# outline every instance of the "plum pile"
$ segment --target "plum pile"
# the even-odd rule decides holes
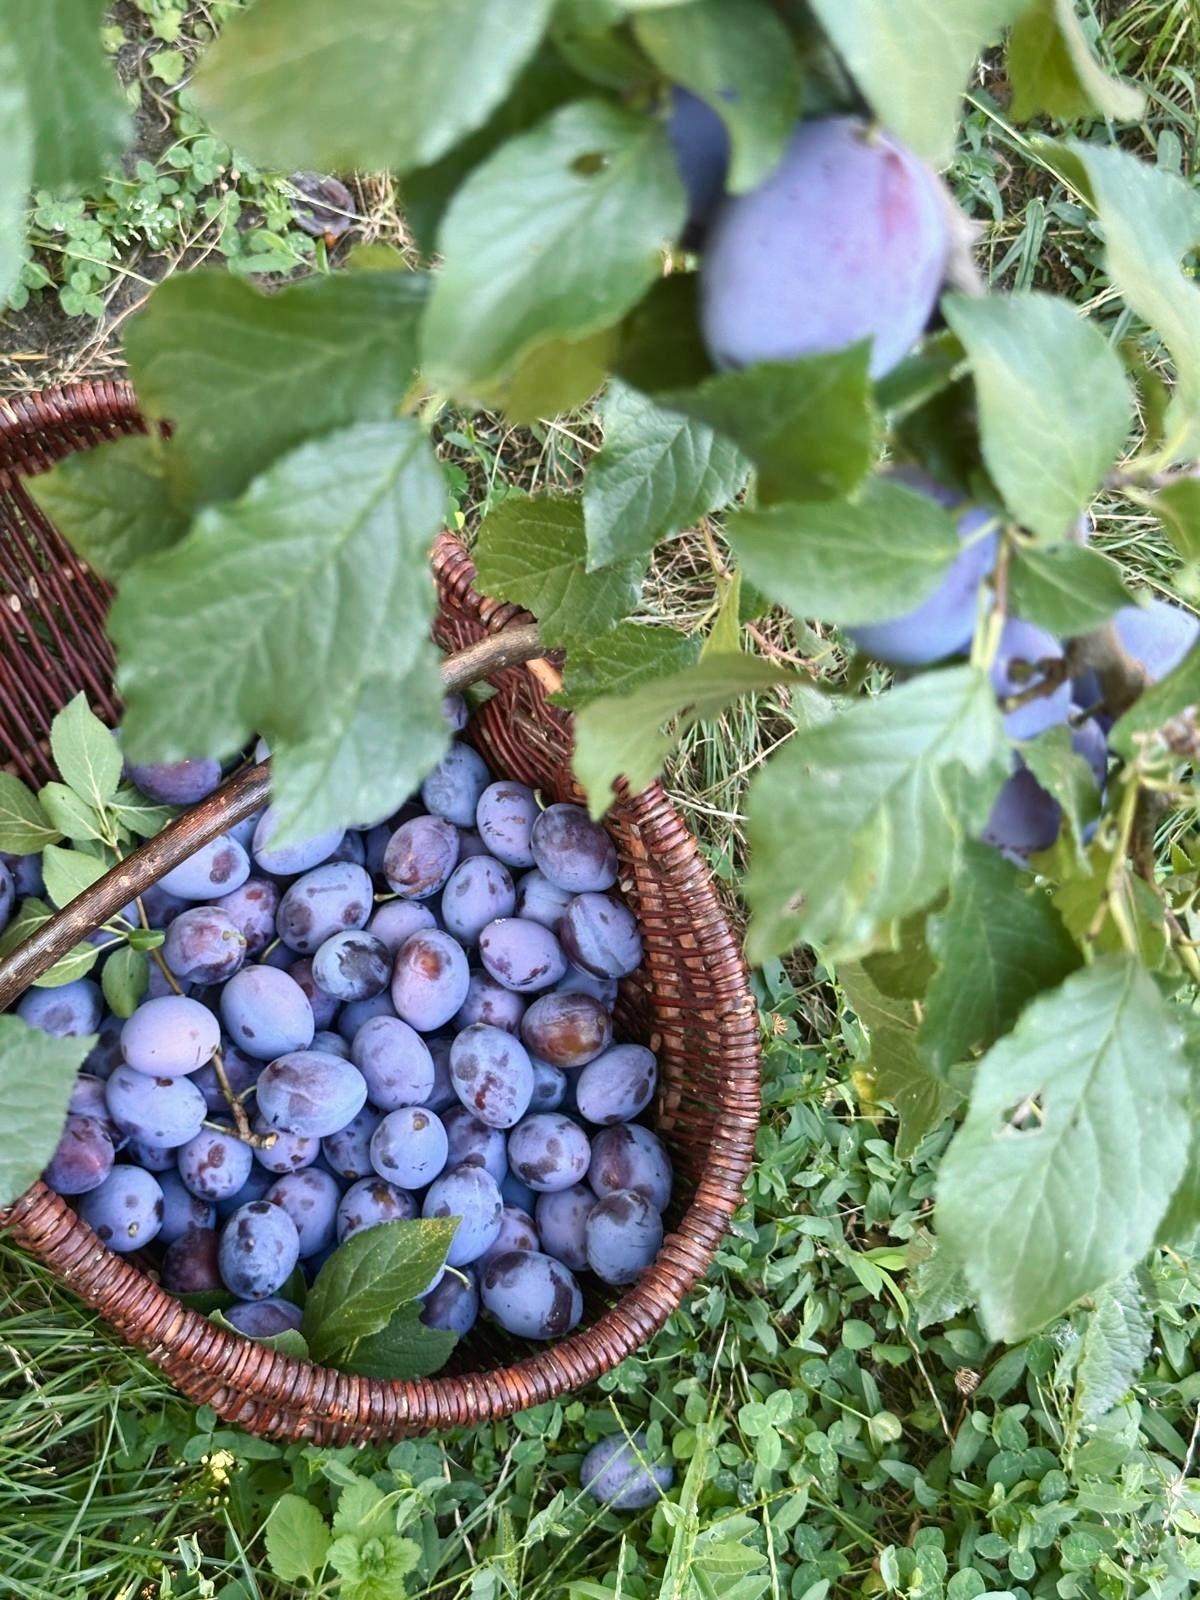
[[[145,1250],[171,1292],[233,1296],[227,1319],[254,1338],[297,1326],[302,1313],[287,1295],[298,1268],[309,1281],[342,1242],[387,1221],[458,1218],[444,1269],[424,1295],[423,1321],[465,1336],[481,1311],[514,1336],[545,1341],[573,1330],[583,1314],[583,1272],[617,1287],[634,1283],[660,1249],[673,1176],[665,1147],[642,1121],[657,1088],[657,1058],[640,1044],[614,1041],[612,1011],[620,981],[643,960],[637,923],[617,892],[618,858],[611,837],[574,804],[543,805],[526,785],[496,780],[472,745],[458,739],[421,789],[394,817],[279,847],[270,807],[194,853],[142,898],[150,927],[164,931],[145,998],[125,1020],[106,1012],[101,987],[90,978],[28,991],[16,1007],[25,1022],[56,1035],[99,1035],[75,1086],[65,1129],[44,1178],[116,1253]],[[195,803],[221,780],[216,763],[192,762],[130,771],[149,798]],[[0,864],[3,909],[40,886],[36,857]],[[461,730],[466,712],[456,703],[447,712]]]

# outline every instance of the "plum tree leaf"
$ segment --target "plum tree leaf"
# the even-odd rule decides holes
[[[949,295],[943,303],[947,320],[964,345],[976,380],[983,457],[1011,512],[1032,531],[1049,541],[1064,540],[1080,513],[1087,507],[1124,445],[1132,418],[1130,392],[1120,358],[1098,329],[1081,320],[1068,302],[1041,293],[973,298]]]
[[[699,653],[698,641],[669,627],[626,622],[616,626],[590,640],[572,645],[566,658],[565,683],[560,702],[576,709],[602,696],[616,696],[626,694],[652,681],[684,670],[693,665]]]
[[[474,549],[478,586],[487,594],[525,607],[538,618],[546,645],[555,646],[596,637],[623,618],[636,604],[646,560],[627,560],[592,573],[587,571],[583,506],[577,497],[549,497],[533,500],[512,496],[486,515]]]
[[[396,1380],[411,1380],[429,1375],[443,1367],[457,1340],[453,1331],[428,1328],[420,1321],[420,1304],[409,1304],[401,1307],[381,1330],[361,1339],[339,1362],[340,1369],[365,1376]]]
[[[1062,810],[1077,858],[1081,855],[1086,829],[1098,818],[1101,808],[1101,797],[1091,765],[1073,746],[1070,730],[1062,725],[1046,730],[1035,739],[1021,745],[1022,759],[1038,782],[1058,803]]]
[[[1126,760],[1133,759],[1141,738],[1161,728],[1181,713],[1200,705],[1200,649],[1193,648],[1178,666],[1157,683],[1148,687],[1132,706],[1119,717],[1109,735],[1109,748]]]
[[[25,86],[25,98],[34,134],[32,182],[27,177],[25,187],[53,189],[87,184],[115,168],[130,133],[130,122],[116,76],[102,48],[101,31],[107,0],[40,0],[33,6],[17,0],[0,0],[0,32],[12,45]],[[23,160],[19,140],[16,159]]]
[[[703,341],[699,323],[697,292],[698,274],[679,271],[657,281],[620,326],[620,343],[613,370],[627,383],[665,404],[664,395],[669,391],[692,387],[713,376],[714,370]]]
[[[25,222],[34,164],[34,134],[26,84],[16,46],[8,31],[0,27],[0,135],[5,155],[0,181],[0,306],[6,305],[19,281],[25,257]],[[7,0],[10,9],[15,0]]]
[[[166,474],[167,460],[162,441],[153,436],[133,435],[101,444],[66,457],[48,472],[29,479],[26,486],[34,501],[84,560],[110,581],[119,579],[135,562],[176,544],[187,530],[187,518],[170,497]]]
[[[695,387],[655,393],[659,404],[707,424],[735,442],[758,469],[758,497],[763,504],[784,500],[816,500],[849,494],[862,481],[876,460],[878,440],[868,373],[869,346],[862,344],[843,351],[786,362],[767,362],[708,378]]]
[[[43,854],[43,869],[47,895],[56,907],[62,908],[97,881],[109,870],[109,864],[100,859],[76,850],[49,844]]]
[[[61,777],[78,795],[94,808],[101,809],[115,794],[121,779],[122,755],[114,734],[91,710],[84,695],[81,691],[53,718],[50,735],[51,752]]]
[[[508,421],[520,425],[579,408],[603,386],[611,357],[617,345],[618,329],[606,328],[576,341],[552,339],[536,345],[523,356],[516,368],[493,395],[484,395],[488,407],[502,410]]]
[[[297,1494],[284,1494],[273,1505],[265,1525],[264,1536],[267,1559],[274,1575],[285,1582],[314,1585],[324,1566],[332,1537],[328,1524],[317,1507],[310,1501]]]
[[[659,541],[731,502],[743,485],[750,467],[736,445],[701,422],[664,409],[639,392],[615,381],[600,407],[604,433],[603,447],[590,464],[584,483],[583,498],[589,569],[645,554]]]
[[[1130,1271],[1149,1248],[1186,1164],[1188,1140],[1188,1075],[1177,1025],[1153,980],[1136,959],[1122,954],[1103,957],[1030,1003],[1014,1029],[979,1062],[967,1117],[944,1157],[938,1185],[937,1230],[961,1256],[990,1336],[1011,1342],[1030,1335],[1076,1302]]]
[[[192,89],[199,107],[218,135],[262,166],[334,172],[352,169],[405,171],[436,161],[490,116],[540,42],[553,0],[526,0],[519,6],[497,0],[343,0],[332,8],[323,0],[259,0],[252,8],[230,20],[200,65]]]
[[[962,550],[954,519],[926,495],[879,477],[869,480],[855,500],[779,504],[763,510],[737,512],[726,520],[726,536],[748,578],[767,596],[798,614],[846,624],[870,623],[902,615],[926,600]]]
[[[1010,768],[1010,752],[987,676],[971,666],[929,672],[879,699],[860,701],[830,721],[797,734],[766,766],[751,785],[748,802],[750,863],[744,890],[753,915],[746,945],[752,961],[761,962],[802,941],[829,947],[833,959],[867,954],[877,943],[880,926],[926,906],[951,878],[965,839],[979,831]]]
[[[356,700],[366,682],[383,677],[401,686],[423,648],[435,601],[426,559],[446,501],[443,476],[420,427],[409,419],[346,427],[303,445],[278,459],[237,501],[205,509],[181,544],[129,572],[110,616],[110,630],[120,652],[126,751],[165,760],[235,750],[260,728],[280,747],[327,735],[329,717]],[[349,822],[355,797],[342,789]]]
[[[61,837],[61,830],[53,825],[35,796],[15,775],[0,770],[0,850],[20,855],[38,852]]]
[[[158,287],[127,331],[126,347],[140,403],[151,416],[170,419],[176,431],[169,449],[175,488],[184,498],[205,501],[233,498],[283,453],[308,439],[357,422],[381,422],[392,418],[415,380],[417,323],[428,293],[428,278],[408,271],[347,273],[317,278],[267,295],[225,271],[176,274]]]
[[[69,1097],[79,1070],[96,1036],[58,1037],[31,1027],[15,1015],[0,1016],[0,1099],[11,1127],[20,1130],[20,1137],[6,1139],[0,1152],[0,1207],[7,1207],[36,1180],[53,1153],[63,1129]]]
[[[861,963],[849,962],[838,966],[837,977],[868,1036],[870,1053],[864,1069],[872,1081],[874,1095],[894,1106],[900,1122],[895,1152],[902,1161],[910,1158],[923,1138],[958,1108],[962,1095],[929,1067],[918,1047],[916,1009],[911,1000],[888,997],[877,988]]]
[[[1023,545],[1018,549],[1008,568],[1008,597],[1013,614],[1065,639],[1099,629],[1122,607],[1131,603],[1131,597],[1123,582],[1118,564],[1099,552],[1070,542],[1047,546]]]
[[[893,0],[810,0],[811,8],[860,89],[882,122],[921,157],[940,167],[952,157],[960,104],[971,72],[983,48],[1022,12],[1027,0],[915,0],[901,6]]]
[[[101,979],[103,994],[111,1010],[119,1017],[130,1017],[148,988],[149,976],[148,956],[126,944],[109,955],[105,962]]]
[[[92,840],[101,841],[105,838],[105,825],[98,810],[67,785],[53,781],[44,785],[38,795],[38,802],[53,825],[65,836],[74,841]]]
[[[1183,1030],[1185,1058],[1187,1062],[1189,1079],[1188,1098],[1188,1151],[1183,1174],[1159,1227],[1156,1242],[1181,1248],[1190,1245],[1200,1229],[1200,1030],[1195,1013],[1182,1008],[1175,1014]]]
[[[1120,121],[1135,121],[1143,115],[1145,95],[1135,87],[1109,75],[1097,59],[1083,31],[1072,0],[1030,0],[1014,25],[1008,44],[1007,63],[1014,90],[1011,114],[1017,122],[1027,121],[1042,110],[1059,121],[1072,121],[1093,112]]]
[[[570,103],[500,147],[465,180],[445,213],[438,242],[445,264],[436,279],[421,333],[422,360],[430,382],[452,393],[472,395],[504,375],[533,347],[553,337],[577,340],[616,324],[660,274],[662,250],[676,237],[684,222],[684,194],[664,128],[656,118],[599,101]]]
[[[1190,568],[1200,562],[1200,478],[1188,476],[1175,480],[1144,502],[1158,518],[1178,555]]]
[[[635,794],[657,777],[685,727],[718,714],[741,695],[808,681],[756,657],[740,653],[733,655],[709,655],[694,666],[646,683],[629,694],[592,700],[576,715],[574,770],[595,819],[603,816],[613,801],[613,784],[623,776]],[[683,718],[671,734],[661,732],[665,724]]]
[[[1150,1352],[1154,1329],[1133,1273],[1114,1284],[1098,1291],[1082,1335],[1076,1372],[1075,1411],[1085,1422],[1099,1418],[1119,1403],[1142,1371]]]
[[[727,124],[732,143],[728,187],[735,194],[761,184],[778,165],[795,125],[801,101],[801,72],[793,41],[781,18],[762,0],[694,0],[684,8],[643,10],[633,24],[638,43],[672,83],[679,84],[707,102]]]
[[[308,1295],[304,1309],[303,1332],[314,1360],[323,1363],[347,1351],[351,1346],[386,1327],[399,1307],[422,1293],[442,1265],[459,1219],[455,1218],[387,1222],[350,1238],[322,1267]]]
[[[955,1064],[969,1059],[1011,1029],[1027,1002],[1043,990],[1055,987],[1082,963],[1082,956],[1046,893],[1039,887],[1028,887],[1026,877],[989,846],[968,842],[953,876],[946,910],[928,917],[927,938],[939,965],[927,991],[920,1033],[921,1054],[943,1079]]]

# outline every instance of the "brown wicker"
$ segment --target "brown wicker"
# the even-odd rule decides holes
[[[129,1341],[145,1350],[184,1393],[255,1433],[338,1443],[389,1439],[496,1418],[575,1390],[612,1368],[651,1338],[704,1273],[738,1203],[751,1161],[759,1113],[759,1049],[755,1012],[739,950],[690,835],[660,788],[654,786],[617,804],[609,821],[621,855],[623,881],[642,928],[646,966],[624,985],[617,1013],[627,1036],[647,1040],[660,1054],[662,1083],[655,1122],[673,1157],[679,1186],[669,1232],[655,1265],[619,1300],[589,1302],[590,1323],[565,1340],[534,1350],[482,1329],[464,1344],[456,1373],[416,1382],[368,1381],[293,1359],[229,1333],[182,1305],[133,1264],[107,1251],[61,1198],[37,1183],[7,1213],[9,1231]],[[108,591],[70,552],[25,496],[20,480],[77,449],[142,428],[128,386],[104,382],[0,402],[0,753],[10,768],[36,784],[52,775],[46,739],[52,715],[82,687],[101,715],[115,716],[110,651],[101,629]],[[570,718],[547,703],[542,676],[513,665],[494,673],[495,694],[473,720],[472,735],[495,770],[535,785],[555,800],[578,798],[570,776]],[[444,649],[457,650],[530,619],[474,592],[472,560],[456,540],[443,535],[432,558],[442,604],[434,632]]]

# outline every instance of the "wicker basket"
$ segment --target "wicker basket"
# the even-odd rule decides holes
[[[587,1325],[565,1340],[534,1350],[482,1327],[456,1353],[457,1369],[427,1381],[389,1382],[354,1377],[282,1355],[223,1330],[177,1301],[131,1263],[107,1251],[64,1201],[39,1182],[7,1213],[9,1231],[129,1341],[145,1350],[184,1393],[255,1433],[338,1443],[394,1438],[499,1417],[577,1389],[610,1369],[652,1337],[704,1272],[737,1204],[752,1158],[759,1113],[759,1051],[755,1012],[738,948],[692,838],[656,784],[617,805],[610,819],[631,904],[639,917],[646,955],[644,968],[623,985],[617,1020],[626,1037],[644,1040],[659,1052],[662,1073],[655,1127],[670,1149],[678,1179],[666,1240],[654,1266],[626,1294],[589,1300]],[[109,381],[0,402],[0,757],[23,778],[38,785],[52,775],[46,739],[51,718],[81,687],[100,714],[115,718],[110,652],[102,627],[109,592],[69,551],[25,495],[20,481],[71,452],[142,428],[129,387]],[[497,691],[473,721],[471,735],[496,772],[531,783],[555,800],[579,798],[570,775],[570,719],[547,703],[541,681],[526,667],[508,667],[492,679]],[[443,535],[432,558],[441,600],[435,637],[453,651],[529,618],[480,596],[472,589],[474,566],[458,541]]]

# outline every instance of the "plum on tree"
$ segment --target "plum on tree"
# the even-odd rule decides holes
[[[679,241],[686,249],[695,250],[702,246],[709,222],[723,194],[730,160],[730,136],[725,122],[707,102],[682,87],[672,86],[667,131],[688,199],[688,215]]]

